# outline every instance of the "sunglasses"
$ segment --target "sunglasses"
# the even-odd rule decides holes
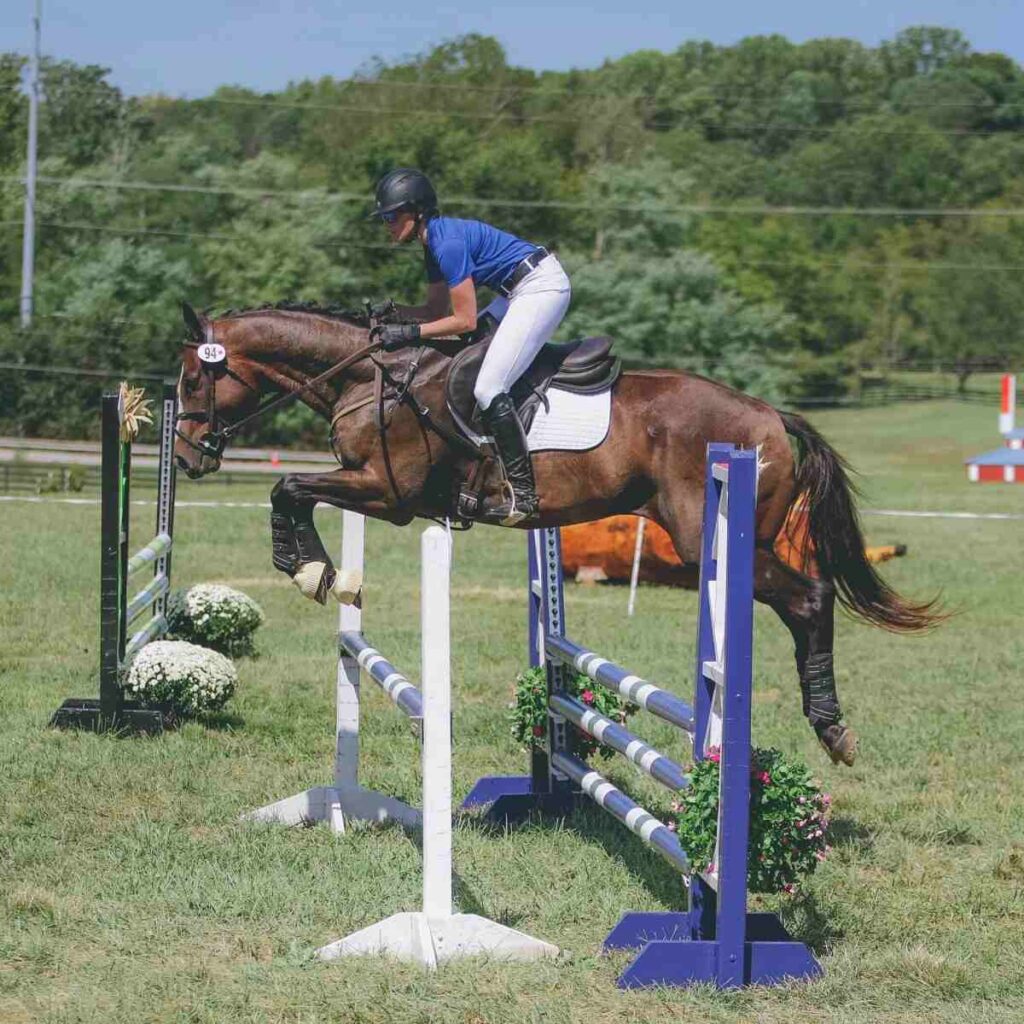
[[[400,211],[392,211],[380,215],[383,222],[387,224],[392,224],[397,221]]]

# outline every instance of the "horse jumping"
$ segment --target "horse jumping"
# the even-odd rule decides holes
[[[527,530],[566,525],[626,512],[647,517],[667,530],[686,570],[686,586],[698,586],[706,443],[714,440],[757,451],[760,465],[755,524],[755,598],[773,608],[792,634],[805,716],[834,762],[854,763],[857,739],[843,720],[832,667],[835,601],[861,619],[898,633],[925,630],[942,619],[934,601],[913,604],[895,593],[868,562],[844,462],[807,421],[696,374],[666,370],[630,370],[619,375],[612,386],[610,427],[603,442],[586,451],[544,451],[533,453],[540,512],[516,525]],[[485,504],[500,501],[503,482],[495,467],[461,431],[446,399],[446,377],[462,342],[432,341],[410,350],[384,354],[366,317],[310,308],[260,308],[211,319],[185,308],[186,340],[179,383],[178,465],[193,479],[217,471],[225,445],[246,421],[295,396],[330,423],[329,438],[340,468],[324,474],[287,474],[273,487],[271,520],[274,562],[312,599],[351,598],[353,581],[339,578],[314,526],[313,511],[319,501],[403,526],[416,517],[459,518],[458,496],[468,480],[477,480]],[[772,547],[794,500],[806,496],[816,574],[798,572],[778,559]],[[559,345],[546,357],[557,362]],[[598,356],[608,348],[592,344]]]

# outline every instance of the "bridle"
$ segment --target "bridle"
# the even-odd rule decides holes
[[[368,344],[294,390],[278,396],[258,406],[256,410],[242,419],[221,427],[216,407],[216,381],[219,376],[229,376],[257,395],[258,401],[260,394],[256,388],[228,366],[226,352],[222,359],[216,362],[199,359],[206,384],[206,411],[178,412],[177,423],[190,422],[206,424],[208,428],[195,442],[176,426],[175,435],[200,455],[219,460],[229,440],[247,424],[273,410],[289,404],[310,388],[332,379],[349,367],[382,348],[382,342],[371,340]],[[212,324],[206,322],[204,340],[185,340],[184,347],[198,350],[202,347],[214,344]],[[374,339],[374,330],[369,336]]]

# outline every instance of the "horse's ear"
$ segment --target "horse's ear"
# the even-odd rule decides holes
[[[197,314],[193,308],[186,302],[182,302],[181,306],[184,323],[191,337],[195,342],[199,343],[203,342],[205,335],[205,318],[201,314]]]

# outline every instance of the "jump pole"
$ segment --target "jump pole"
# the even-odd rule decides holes
[[[637,516],[637,529],[633,560],[631,573],[630,588],[627,610],[627,616],[632,617],[634,613],[635,601],[638,585],[640,566],[642,555],[646,523],[646,518]]]
[[[170,719],[170,708],[125,700],[119,677],[127,661],[147,643],[164,635],[168,629],[166,613],[170,583],[176,475],[173,453],[177,408],[177,384],[167,381],[162,390],[155,536],[142,548],[131,555],[129,543],[132,442],[120,436],[125,413],[121,392],[103,394],[101,406],[101,467],[100,662],[98,698],[68,698],[51,717],[51,727],[159,734]],[[129,579],[152,564],[154,578],[129,600]],[[139,629],[131,626],[149,610],[150,616]]]
[[[498,959],[528,960],[557,955],[557,947],[477,915],[454,913],[452,901],[452,832],[450,626],[450,584],[451,540],[448,533],[436,525],[425,530],[421,539],[421,645],[423,728],[422,766],[423,786],[423,870],[421,911],[399,913],[318,949],[317,957],[324,961],[354,956],[381,955],[417,962],[430,969],[447,960],[486,954]]]
[[[337,833],[345,832],[348,824],[357,821],[376,823],[396,821],[406,827],[418,827],[422,821],[420,811],[394,797],[362,786],[359,782],[360,674],[363,667],[419,729],[418,707],[398,699],[404,694],[419,694],[362,636],[362,613],[360,603],[341,604],[339,611],[339,653],[336,681],[336,721],[333,778],[330,785],[316,786],[244,814],[243,820],[272,822],[294,826],[325,822]],[[365,520],[362,515],[345,510],[342,514],[340,574],[353,582],[353,593],[357,593],[363,577],[365,558]]]

